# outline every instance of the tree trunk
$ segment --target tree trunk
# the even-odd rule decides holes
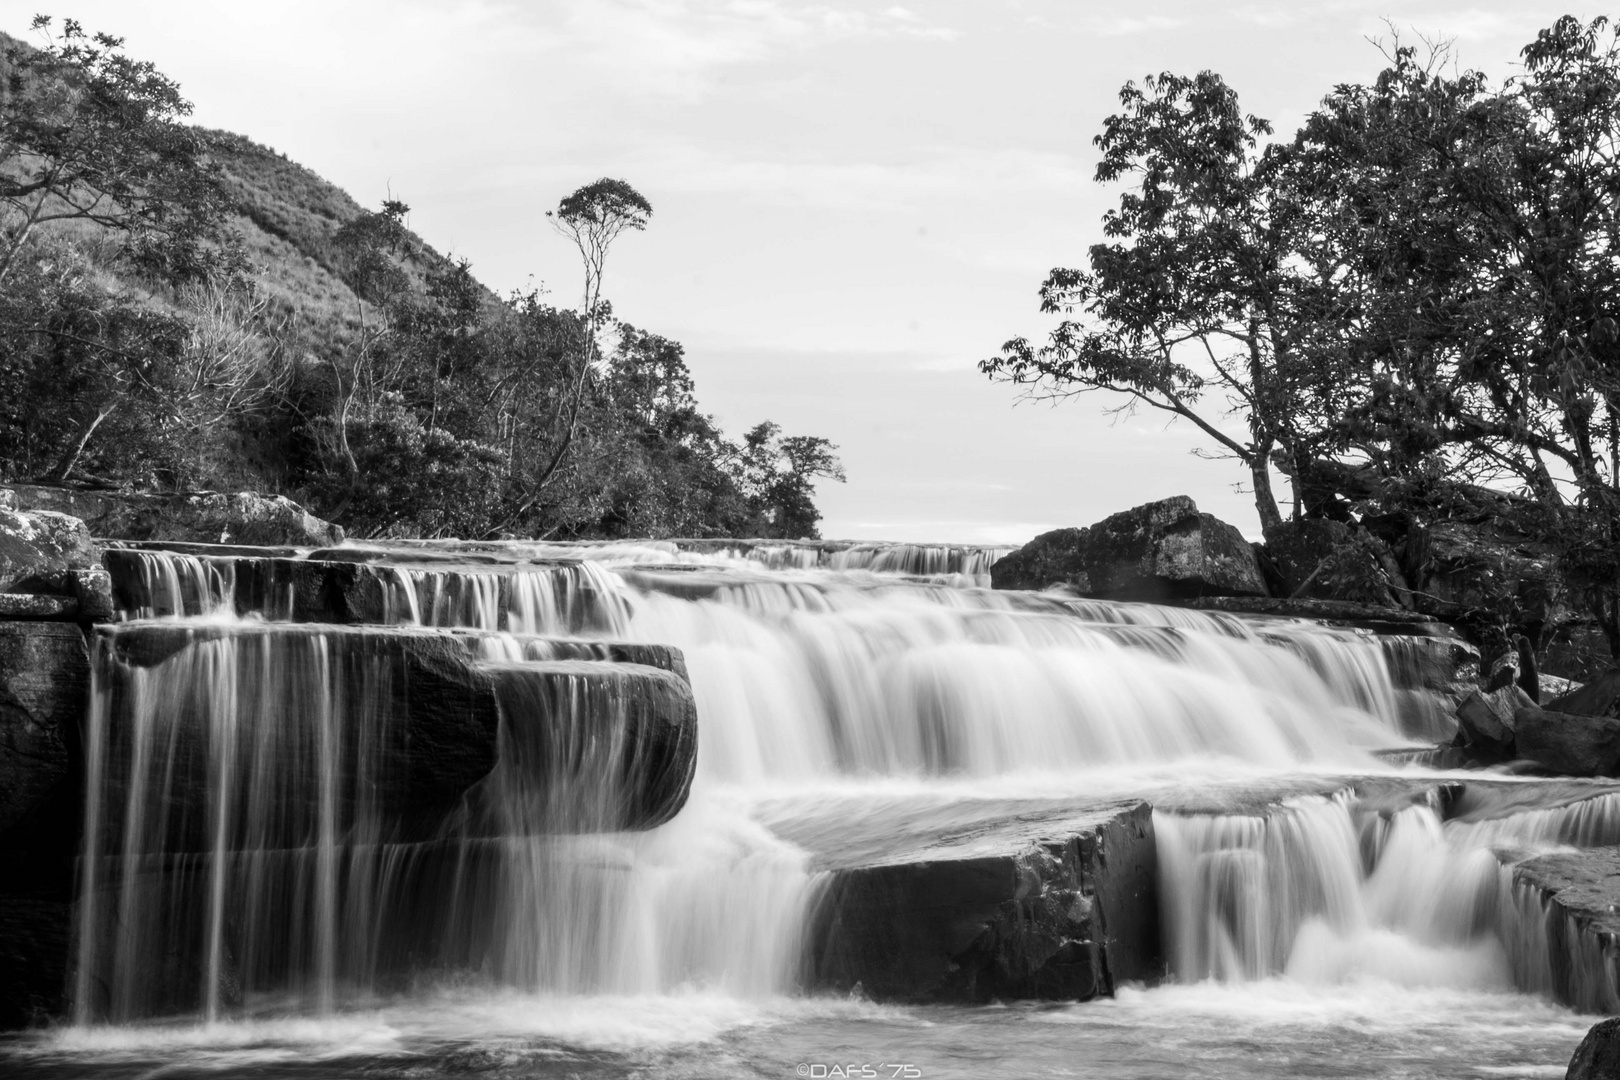
[[[75,442],[67,449],[51,473],[51,478],[58,482],[64,482],[81,456],[90,439],[103,422],[117,408],[115,403],[98,411],[97,415]]]
[[[1255,504],[1262,528],[1262,533],[1268,533],[1282,526],[1283,520],[1273,491],[1269,470],[1269,454],[1262,452],[1256,452],[1249,461],[1253,483]]]

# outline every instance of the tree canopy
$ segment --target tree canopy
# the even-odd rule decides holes
[[[1294,518],[1324,516],[1387,528],[1420,526],[1497,492],[1513,496],[1515,533],[1555,554],[1618,650],[1620,638],[1620,233],[1620,49],[1608,20],[1564,17],[1524,48],[1521,72],[1500,84],[1451,64],[1447,49],[1390,44],[1387,65],[1371,83],[1335,86],[1290,140],[1268,140],[1269,124],[1241,113],[1235,93],[1215,74],[1156,76],[1121,92],[1121,111],[1104,123],[1098,181],[1129,181],[1084,269],[1054,269],[1041,288],[1042,310],[1065,316],[1043,344],[1016,338],[980,366],[987,375],[1058,397],[1103,389],[1194,422],[1213,451],[1237,456],[1249,470],[1261,523],[1270,533],[1285,519],[1266,473],[1274,466],[1291,479]]]

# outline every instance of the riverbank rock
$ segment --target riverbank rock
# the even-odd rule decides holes
[[[1529,969],[1516,972],[1518,985],[1539,988],[1560,1003],[1585,1012],[1612,1014],[1620,1010],[1620,953],[1613,947],[1620,933],[1620,847],[1598,847],[1541,855],[1518,861],[1511,869],[1516,916],[1512,928],[1511,954]],[[1508,851],[1502,855],[1511,862],[1517,855]]]
[[[823,836],[817,864],[833,873],[811,927],[812,977],[817,986],[844,991],[856,988],[876,1000],[977,1003],[1014,999],[1084,1000],[1109,995],[1123,982],[1152,980],[1162,974],[1158,926],[1156,847],[1149,804],[1124,802],[1086,809],[990,815],[978,821],[884,822],[880,815],[866,815],[841,831],[832,850]]]
[[[1609,1018],[1592,1026],[1578,1047],[1569,1064],[1565,1080],[1620,1080],[1620,1018]]]
[[[68,780],[80,723],[87,707],[89,688],[88,658],[84,636],[76,624],[31,621],[0,621],[0,836],[7,835]]]
[[[1085,596],[1113,599],[1163,600],[1204,595],[1267,595],[1267,591],[1253,548],[1236,528],[1199,510],[1190,498],[1179,496],[1125,510],[1087,528],[1060,529],[1043,534],[993,564],[990,577],[994,588],[1036,590],[1063,585]]]
[[[71,622],[0,621],[0,866],[0,1031],[41,1023],[61,1013],[70,936],[74,865],[78,851],[82,791],[77,770],[79,727],[87,705],[89,678],[86,644],[80,628]]]
[[[96,537],[136,540],[183,541],[263,545],[328,546],[344,542],[343,528],[313,516],[287,497],[249,492],[231,493],[209,492],[167,495],[96,491],[40,485],[16,485],[11,489],[17,506],[24,510],[56,511],[81,518]]]
[[[1518,756],[1558,774],[1572,776],[1620,776],[1620,719],[1604,716],[1586,716],[1553,711],[1530,705],[1516,709],[1514,715],[1515,743]]]
[[[89,570],[99,565],[99,553],[84,522],[68,515],[50,511],[28,512],[0,509],[0,593],[62,593],[68,586],[68,572]]]

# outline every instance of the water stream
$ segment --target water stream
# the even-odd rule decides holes
[[[531,790],[496,765],[472,805],[394,807],[410,765],[395,691],[404,663],[368,631],[303,622],[305,596],[285,566],[198,554],[136,553],[144,591],[97,641],[72,1025],[0,1046],[13,1076],[1118,1076],[1558,1076],[1589,1020],[1550,1002],[1545,916],[1515,888],[1493,849],[1620,843],[1620,795],[1521,807],[1479,820],[1448,820],[1436,794],[1444,778],[1374,753],[1431,742],[1444,730],[1443,708],[1410,685],[1404,646],[1360,632],[1224,614],[987,590],[989,552],[919,547],[423,544],[397,546],[379,561],[345,548],[377,621],[424,640],[466,642],[473,668],[495,682],[504,761],[514,725],[538,710],[578,717],[580,754],[601,704],[524,681],[526,669],[583,654],[557,638],[675,644],[683,653],[701,725],[691,799],[671,821],[646,831],[603,831],[618,794],[562,778]],[[897,1006],[807,988],[805,941],[829,857],[856,823],[939,821],[1104,795],[1153,801],[1168,971],[1163,984],[1080,1005]],[[193,634],[171,655],[131,657],[163,636]]]

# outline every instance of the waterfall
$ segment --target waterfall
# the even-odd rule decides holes
[[[97,635],[75,991],[80,1021],[123,1021],[181,1012],[221,1018],[274,1008],[326,1013],[466,979],[543,994],[665,994],[692,985],[748,998],[801,992],[810,913],[829,879],[815,852],[783,838],[831,834],[835,818],[782,828],[788,817],[832,813],[826,794],[876,792],[916,817],[1016,794],[1159,790],[1190,777],[1233,784],[1388,772],[1374,753],[1427,733],[1438,699],[1408,678],[1413,659],[1372,634],[1276,619],[982,589],[994,552],[942,546],[420,544],[286,554],[120,552],[125,621]],[[1446,819],[1437,796],[1390,808],[1347,794],[1260,802],[1241,813],[1156,812],[1166,942],[1175,979],[1340,981],[1372,974],[1410,985],[1504,987],[1516,977],[1502,873],[1491,848],[1506,842],[1585,842],[1620,834],[1616,810],[1583,803]],[[684,781],[633,732],[636,718],[687,693],[700,718],[693,784],[685,804],[632,795]],[[422,741],[423,709],[487,740]],[[603,786],[583,778],[633,774],[641,785]]]

